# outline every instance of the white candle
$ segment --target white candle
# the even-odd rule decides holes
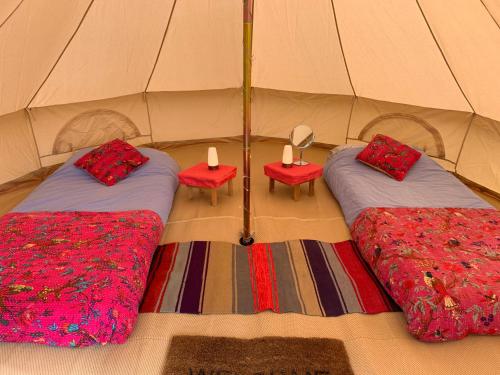
[[[218,159],[217,151],[215,147],[209,147],[208,150],[208,164],[209,168],[214,168],[218,167],[219,164]]]
[[[282,163],[285,165],[291,165],[293,162],[293,155],[292,146],[290,145],[285,145],[283,150]]]

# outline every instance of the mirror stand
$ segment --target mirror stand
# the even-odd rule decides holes
[[[295,163],[292,164],[299,166],[304,166],[309,164],[309,162],[305,161],[303,158],[303,149],[301,149],[300,152],[300,159],[293,162]]]
[[[292,163],[298,166],[305,166],[310,164],[303,159],[303,153],[304,149],[309,148],[314,141],[314,134],[312,130],[309,126],[305,125],[299,125],[294,127],[291,132],[289,138],[291,145],[298,149],[300,152],[300,159]]]

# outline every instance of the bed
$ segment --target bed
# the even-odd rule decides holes
[[[51,211],[72,211],[109,212],[139,210],[151,210],[159,215],[163,223],[167,221],[178,184],[177,175],[180,169],[175,160],[163,152],[148,148],[137,148],[141,153],[150,158],[149,162],[134,172],[126,179],[111,187],[99,183],[85,171],[74,167],[73,163],[90,150],[86,148],[78,151],[64,164],[47,179],[22,202],[11,211],[16,212]]]
[[[152,149],[140,148],[140,152],[149,157],[149,162],[111,188],[100,184],[84,171],[73,166],[73,162],[89,150],[81,150],[48,178],[24,201],[0,219],[0,342],[29,342],[57,346],[78,347],[100,344],[125,342],[134,327],[152,256],[159,241],[170,211],[177,186],[178,164],[166,154]]]
[[[409,332],[422,341],[443,341],[463,338],[469,334],[500,334],[500,213],[478,197],[459,181],[430,158],[423,155],[410,171],[404,181],[398,182],[354,159],[362,148],[347,148],[328,158],[324,170],[324,177],[332,192],[340,203],[353,238],[364,258],[369,264],[387,291],[401,307],[407,319]]]

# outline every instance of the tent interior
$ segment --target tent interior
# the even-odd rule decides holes
[[[340,205],[322,177],[318,179],[314,196],[307,196],[304,185],[301,200],[292,201],[290,188],[279,183],[270,195],[263,165],[280,159],[290,132],[297,124],[306,124],[314,130],[315,144],[304,152],[306,159],[323,166],[334,146],[347,144],[366,146],[375,134],[383,134],[418,148],[467,185],[478,196],[500,209],[500,2],[496,0],[314,0],[254,0],[251,87],[251,229],[258,244],[307,239],[335,243],[352,239]],[[217,206],[210,206],[210,194],[201,190],[191,199],[186,185],[178,187],[160,244],[206,241],[238,244],[243,224],[243,0],[1,0],[0,5],[0,218],[19,204],[77,151],[120,138],[133,145],[165,151],[184,169],[207,159],[207,146],[217,147],[219,162],[238,167],[232,197],[221,192]],[[180,313],[140,313],[135,329],[126,343],[73,350],[21,343],[0,343],[0,373],[11,374],[162,374],[171,337],[179,334],[238,337],[285,336],[338,338],[344,342],[354,374],[473,373],[500,373],[500,338],[472,335],[461,340],[437,344],[419,342],[407,332],[403,313],[345,314],[334,318],[291,313],[225,314],[184,314]]]

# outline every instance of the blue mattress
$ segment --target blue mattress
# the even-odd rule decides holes
[[[177,174],[179,170],[177,162],[167,154],[153,149],[145,148],[138,148],[142,153],[150,158],[148,162],[132,173],[125,179],[110,187],[101,184],[86,172],[74,166],[74,162],[91,149],[87,148],[76,152],[69,160],[42,183],[22,202],[11,211],[16,212],[49,211],[75,211],[108,212],[135,210],[151,210],[157,213],[166,224],[178,184]]]
[[[350,227],[355,219],[365,208],[374,207],[432,207],[436,208],[445,207],[468,208],[491,208],[493,207],[481,199],[455,177],[444,169],[429,157],[423,154],[407,175],[403,181],[397,181],[380,172],[375,170],[354,159],[362,147],[345,149],[328,158],[324,168],[324,177],[330,189],[340,204],[347,223]]]

